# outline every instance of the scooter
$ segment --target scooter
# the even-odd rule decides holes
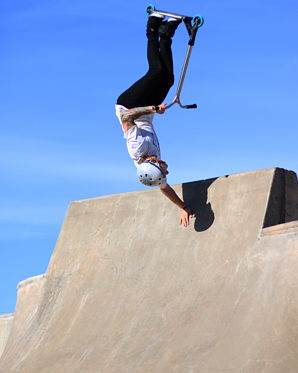
[[[188,109],[197,108],[197,104],[187,105],[182,105],[180,100],[180,96],[182,89],[185,77],[189,62],[193,46],[194,46],[197,32],[200,27],[204,24],[204,18],[198,14],[193,17],[186,16],[178,14],[165,11],[157,10],[153,4],[149,4],[146,9],[148,16],[152,13],[157,13],[161,15],[167,16],[178,19],[183,21],[185,25],[190,38],[188,43],[188,47],[187,51],[179,81],[176,94],[171,104],[167,105],[165,109],[168,109],[177,103],[181,108]]]

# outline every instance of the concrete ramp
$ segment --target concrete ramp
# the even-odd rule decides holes
[[[0,358],[1,356],[7,343],[11,330],[13,319],[13,314],[7,314],[3,315],[0,315]]]
[[[20,346],[29,342],[31,336],[35,334],[35,328],[39,328],[38,322],[35,318],[37,310],[41,308],[43,290],[43,286],[45,279],[45,275],[34,276],[19,283],[15,313],[10,315],[8,319],[9,323],[6,327],[8,326],[9,328],[4,335],[6,338],[1,338],[3,347],[1,352],[5,351],[4,357],[7,359],[15,360],[16,353],[19,353]],[[2,373],[1,366],[2,359],[0,359],[0,372]],[[0,332],[1,330],[1,316],[0,318]],[[4,319],[2,321],[3,331],[4,325]],[[19,370],[11,370],[16,372]]]
[[[188,229],[178,226],[179,210],[157,190],[127,193],[74,202],[70,205],[46,275],[41,282],[31,283],[36,289],[18,302],[11,334],[0,361],[0,372],[11,373],[250,373],[298,373],[298,198],[297,179],[295,173],[279,169],[268,169],[174,186],[176,190],[194,210],[196,215]]]

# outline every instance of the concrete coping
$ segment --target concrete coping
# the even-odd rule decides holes
[[[33,283],[38,282],[44,279],[47,276],[44,274],[40,275],[39,275],[32,277],[29,278],[20,282],[17,286],[17,289],[23,288]]]
[[[0,320],[8,320],[13,319],[14,315],[14,313],[10,313],[8,314],[4,314],[0,315]]]
[[[298,220],[294,221],[286,223],[273,226],[262,229],[261,234],[261,236],[266,236],[282,234],[294,232],[298,232]]]

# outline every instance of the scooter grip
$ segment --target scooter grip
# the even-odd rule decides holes
[[[195,104],[191,104],[193,105],[186,105],[186,108],[189,109],[193,109],[197,108],[197,105]]]

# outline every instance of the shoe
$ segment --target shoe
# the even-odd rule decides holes
[[[166,17],[164,15],[157,13],[153,12],[150,14],[150,18],[152,16],[164,19]]]
[[[173,37],[177,28],[182,21],[181,19],[170,18],[166,21],[168,22],[163,22],[160,26],[158,32],[160,37],[166,39]]]
[[[146,32],[147,37],[151,35],[154,35],[158,37],[158,31],[161,24],[164,18],[165,17],[157,13],[152,13],[148,18]]]

